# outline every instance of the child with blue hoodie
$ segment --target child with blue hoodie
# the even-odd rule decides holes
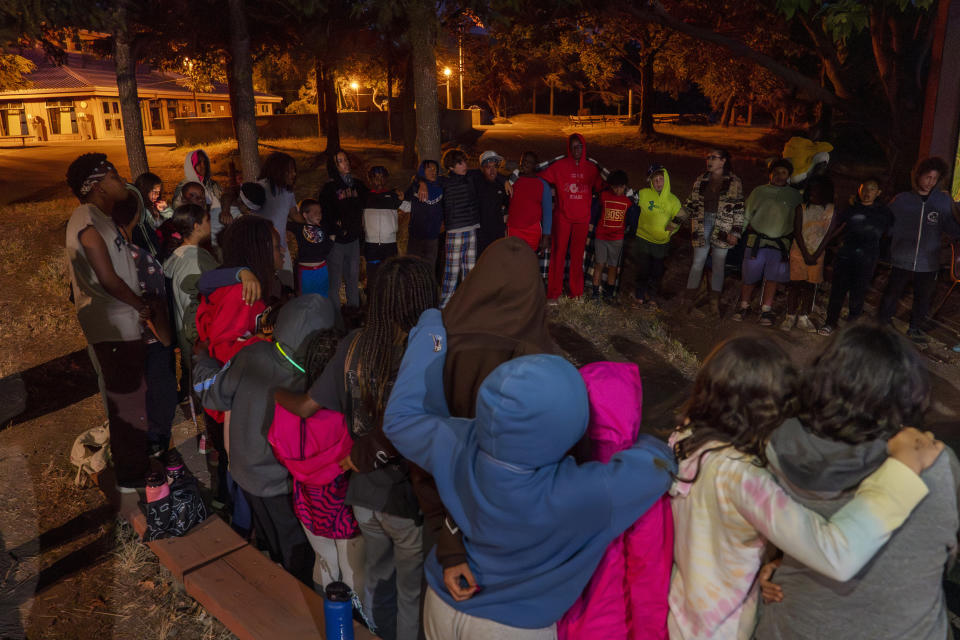
[[[480,589],[469,599],[457,603],[444,586],[443,571],[433,554],[424,565],[429,586],[424,605],[424,625],[427,639],[446,640],[481,637],[556,638],[556,623],[582,592],[610,542],[638,519],[668,488],[675,465],[667,445],[649,436],[641,436],[633,447],[614,455],[609,464],[591,463],[580,465],[566,453],[581,439],[588,425],[589,405],[585,385],[578,371],[564,359],[550,354],[518,357],[497,367],[479,387],[475,419],[451,418],[444,395],[443,372],[448,345],[440,311],[427,309],[412,332],[384,418],[383,431],[401,453],[434,477],[444,506],[463,531],[467,561]]]

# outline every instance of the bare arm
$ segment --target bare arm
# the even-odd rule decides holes
[[[300,417],[306,418],[311,416],[323,407],[317,403],[306,393],[300,394],[282,389],[275,392],[274,397],[275,401],[290,412]]]
[[[302,215],[300,213],[296,206],[291,206],[291,207],[288,213],[288,220],[301,224],[305,224],[306,222]]]
[[[134,308],[142,314],[149,311],[149,307],[146,302],[129,287],[116,273],[111,262],[106,244],[98,231],[94,227],[90,226],[79,233],[79,239],[81,244],[98,280],[106,291],[112,296]]]

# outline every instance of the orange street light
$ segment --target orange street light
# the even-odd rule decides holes
[[[359,95],[359,84],[355,81],[353,81],[350,86],[355,91],[357,107],[356,108],[358,112],[360,110]]]
[[[446,108],[450,109],[451,96],[450,95],[450,78],[453,71],[448,67],[444,67],[443,74],[446,79],[445,83],[446,87]]]

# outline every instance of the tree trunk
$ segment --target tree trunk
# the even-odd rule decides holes
[[[131,182],[149,170],[136,80],[136,61],[132,53],[125,1],[120,1],[116,16],[117,23],[113,33],[113,53],[115,62],[124,138],[130,173],[129,178]]]
[[[230,112],[231,122],[234,138],[238,140],[237,116],[238,112],[237,91],[237,82],[234,73],[232,64],[227,65],[227,77],[228,93]]]
[[[554,87],[551,83],[550,87],[549,98],[549,115],[552,116],[554,115]]]
[[[536,91],[536,87],[534,87],[532,91],[532,114],[536,114],[536,98],[537,96]]]
[[[435,49],[437,34],[437,17],[433,3],[428,0],[413,0],[409,6],[409,38],[411,45],[414,71],[413,76],[414,93],[416,102],[417,146],[418,155],[421,160],[439,158],[441,150],[441,137],[437,90]]]
[[[260,171],[258,144],[258,132],[256,122],[256,108],[253,85],[252,58],[250,50],[250,39],[247,23],[246,10],[243,0],[228,0],[230,35],[231,76],[236,84],[236,108],[235,119],[242,174],[245,181],[255,181]]]
[[[325,108],[325,103],[323,91],[323,64],[319,56],[315,56],[314,61],[314,77],[316,93],[318,136],[326,135]]]
[[[898,78],[895,56],[890,55],[884,36],[887,27],[884,12],[876,6],[871,6],[869,17],[869,27],[873,52],[882,88],[887,101],[892,123],[896,126],[899,114],[898,91]]]
[[[639,116],[639,133],[645,135],[651,135],[655,134],[653,116],[654,79],[653,60],[653,55],[646,58],[640,68],[641,74]]]
[[[402,121],[403,149],[401,162],[403,167],[407,169],[415,169],[417,165],[416,147],[417,127],[413,82],[413,67],[412,56],[408,56],[403,86],[400,97],[401,101]],[[440,162],[440,157],[430,158]]]
[[[322,90],[324,109],[322,114],[323,130],[326,139],[325,154],[330,154],[340,149],[341,145],[337,105],[338,101],[333,73],[330,67],[321,63],[321,80],[318,92]]]
[[[746,125],[751,128],[752,122],[754,110],[754,105],[753,98],[752,95],[748,105],[747,118]]]
[[[392,124],[391,109],[392,89],[393,81],[393,66],[388,62],[386,69],[386,97],[387,127],[388,139],[391,143],[393,140]]]
[[[584,110],[584,92],[583,90],[579,90],[579,109],[578,114]]]
[[[729,120],[730,114],[732,110],[733,102],[735,97],[735,93],[731,92],[728,96],[724,104],[721,116],[720,123],[722,127],[726,127],[730,126]]]

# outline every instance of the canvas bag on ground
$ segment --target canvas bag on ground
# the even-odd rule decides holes
[[[110,461],[109,430],[106,425],[90,428],[78,436],[73,445],[70,456],[71,463],[79,468],[74,483],[81,488],[87,486],[90,477],[102,471],[108,466]]]

